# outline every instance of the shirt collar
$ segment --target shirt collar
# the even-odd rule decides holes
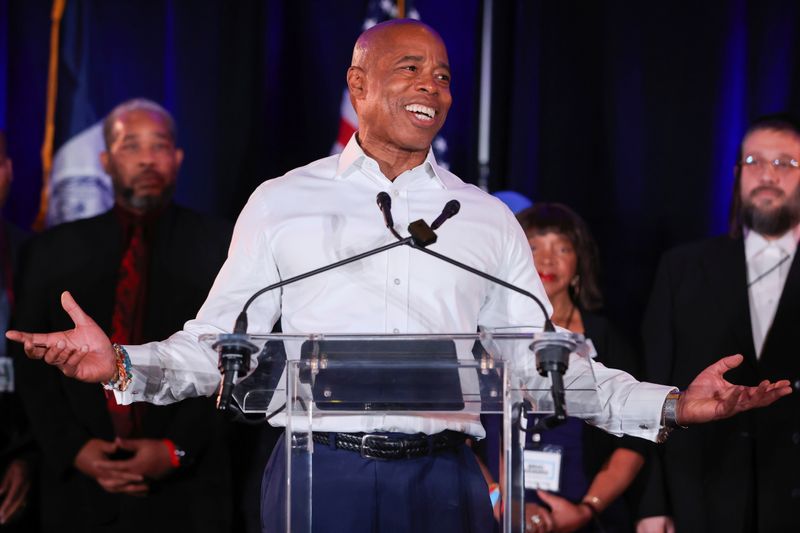
[[[778,239],[768,240],[762,235],[748,228],[744,228],[745,237],[744,241],[746,258],[748,261],[771,244],[777,246],[790,256],[794,255],[797,248],[798,240],[800,240],[800,223],[788,231]]]
[[[365,154],[358,142],[354,133],[341,153],[339,157],[335,179],[346,179],[359,170],[368,169],[382,176],[376,161]],[[423,163],[418,167],[412,170],[422,167],[429,178],[434,180],[444,189],[448,189],[446,183],[442,178],[441,174],[442,170],[436,161],[433,150],[430,146],[427,155]]]

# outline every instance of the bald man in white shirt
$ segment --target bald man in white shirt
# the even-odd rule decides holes
[[[546,299],[522,229],[502,203],[438,166],[429,147],[451,108],[450,69],[445,45],[433,29],[415,20],[396,20],[377,25],[359,36],[347,74],[348,87],[360,127],[341,155],[322,159],[262,185],[256,190],[237,221],[229,256],[197,318],[166,341],[139,346],[114,347],[66,293],[62,302],[78,326],[72,331],[47,334],[9,332],[8,338],[23,343],[28,357],[41,358],[83,381],[109,382],[122,403],[138,400],[168,402],[199,394],[212,395],[219,384],[216,353],[198,343],[199,334],[228,331],[247,298],[261,287],[392,241],[374,204],[378,191],[390,193],[397,227],[419,218],[430,220],[451,197],[463,204],[457,220],[442,228],[436,249]],[[463,439],[484,436],[477,415],[437,417],[417,415],[320,417],[320,427],[314,459],[314,529],[321,532],[414,531],[458,532],[491,530],[493,520],[486,485]],[[478,326],[543,325],[542,311],[527,298],[403,247],[269,293],[254,302],[250,315],[252,331],[268,331],[280,314],[284,332],[375,333],[474,333]],[[681,395],[671,395],[672,387],[638,382],[627,374],[598,366],[595,373],[603,384],[601,403],[606,409],[591,422],[611,431],[655,439],[667,425],[699,423],[770,403],[790,392],[785,380],[744,389],[726,382],[721,375],[741,361],[733,355],[711,366]],[[283,529],[284,454],[278,445],[265,473],[262,516],[265,533]],[[339,445],[347,440],[365,442],[365,433],[374,447],[413,449],[403,460],[377,461]],[[571,367],[566,380],[585,376],[576,366]]]

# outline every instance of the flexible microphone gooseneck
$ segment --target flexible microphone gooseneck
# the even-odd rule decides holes
[[[385,224],[397,241],[281,281],[258,290],[246,302],[236,320],[232,334],[223,335],[213,346],[220,354],[219,363],[222,378],[217,400],[217,408],[221,410],[229,409],[234,383],[239,374],[249,372],[251,355],[259,349],[249,341],[247,311],[255,299],[267,292],[388,250],[404,245],[409,246],[530,298],[539,306],[545,319],[543,331],[555,333],[555,329],[541,300],[530,292],[448,257],[425,248],[436,242],[437,237],[431,226],[421,219],[413,222],[407,227],[411,236],[403,238],[394,230],[391,212],[391,198],[387,193],[382,191],[376,197],[377,204],[383,215]],[[562,419],[566,419],[564,402],[557,401],[556,391],[557,383],[562,383],[560,398],[564,397],[562,380],[553,377],[560,368],[567,369],[564,362],[568,361],[569,349],[558,357],[558,364],[549,364],[547,356],[540,365],[540,352],[543,356],[551,352],[541,349],[536,353],[537,361],[537,369],[544,378],[550,372],[553,388],[556,416]],[[433,221],[437,228],[460,211],[459,201],[451,200],[445,206],[442,213]]]
[[[426,247],[436,241],[437,237],[433,230],[439,227],[447,220],[459,212],[461,204],[456,200],[450,200],[445,205],[441,213],[429,227],[423,220],[418,220],[410,224],[408,229],[414,239],[408,245],[427,254],[507,288],[530,298],[538,305],[541,310],[545,320],[543,329],[547,332],[555,332],[555,329],[541,300],[528,291],[507,282],[456,260],[433,251]],[[399,242],[403,237],[395,235]],[[379,197],[378,202],[380,207],[381,201]]]
[[[415,240],[412,236],[342,260],[299,275],[286,279],[263,288],[254,293],[246,302],[236,320],[232,334],[223,336],[213,347],[220,353],[220,359],[219,366],[222,373],[222,383],[218,394],[217,408],[225,411],[229,407],[234,382],[239,372],[248,372],[250,364],[250,356],[257,351],[257,347],[248,341],[247,330],[248,324],[247,311],[255,299],[267,292],[365,258],[400,246],[411,244]]]
[[[258,290],[247,300],[236,319],[232,334],[221,335],[213,347],[219,354],[219,368],[222,375],[221,383],[217,398],[217,409],[222,410],[229,410],[235,381],[239,375],[249,371],[251,355],[258,351],[258,347],[251,343],[247,334],[248,322],[247,311],[255,299],[267,292],[365,258],[404,245],[412,245],[419,250],[436,241],[436,236],[424,222],[420,220],[413,223],[409,226],[410,237],[403,238],[394,230],[390,209],[392,200],[387,193],[381,192],[376,199],[387,226],[396,237],[397,241],[281,281]]]
[[[563,375],[568,367],[570,354],[575,347],[575,343],[556,331],[541,300],[531,293],[521,288],[422,246],[418,246],[418,238],[407,245],[422,252],[479,276],[532,299],[539,306],[545,319],[543,328],[544,337],[535,341],[531,346],[535,356],[537,372],[543,377],[551,377],[551,391],[554,407],[554,414],[543,419],[541,425],[546,429],[552,428],[566,421],[567,415]],[[409,226],[410,233],[429,232],[432,237],[432,242],[436,242],[436,235],[432,230],[439,227],[447,220],[459,212],[460,204],[455,200],[450,200],[430,227],[420,219]]]

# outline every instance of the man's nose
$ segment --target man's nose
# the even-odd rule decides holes
[[[155,163],[155,150],[150,147],[146,147],[139,151],[139,159],[138,163],[142,166],[149,166]]]
[[[433,73],[426,73],[422,72],[419,76],[417,80],[417,90],[427,93],[436,94],[438,93],[438,89],[435,78]]]
[[[765,161],[762,166],[759,178],[762,183],[776,183],[780,180],[780,176],[778,174],[778,169],[773,165],[772,161]]]

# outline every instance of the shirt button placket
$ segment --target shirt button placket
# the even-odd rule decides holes
[[[405,246],[398,249],[392,250],[387,273],[387,315],[386,330],[395,333],[407,332],[408,320],[408,303],[407,284],[410,256],[410,250]],[[389,192],[392,196],[392,210],[395,226],[401,234],[405,233],[404,229],[408,223],[408,213],[407,196],[403,190],[396,188],[391,188]]]

